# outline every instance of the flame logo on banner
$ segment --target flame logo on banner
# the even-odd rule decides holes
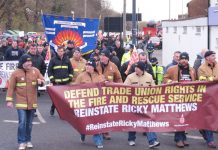
[[[185,119],[183,114],[182,114],[180,119],[180,123],[183,124],[185,123]]]
[[[70,40],[74,41],[75,45],[75,47],[81,47],[79,46],[83,45],[84,41],[83,43],[83,39],[78,32],[70,30],[65,30],[60,32],[59,32],[55,38],[53,40],[54,44],[56,44],[58,46],[64,45],[65,46],[67,45],[67,41]]]

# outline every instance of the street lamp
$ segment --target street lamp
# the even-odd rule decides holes
[[[72,17],[74,21],[74,11],[71,11]]]

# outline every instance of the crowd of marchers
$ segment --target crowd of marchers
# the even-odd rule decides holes
[[[123,83],[127,85],[152,86],[176,82],[193,82],[197,80],[206,81],[214,81],[218,80],[218,66],[216,60],[216,55],[214,51],[208,50],[199,51],[193,67],[189,63],[189,54],[185,52],[175,51],[173,55],[172,63],[164,67],[158,64],[158,59],[152,56],[154,49],[152,42],[147,43],[146,48],[142,48],[138,45],[128,44],[123,46],[123,40],[118,36],[108,40],[108,38],[99,38],[96,43],[96,48],[89,53],[83,56],[81,49],[75,46],[75,42],[70,40],[68,41],[66,46],[59,46],[56,51],[51,50],[50,53],[51,59],[49,62],[47,71],[50,82],[52,86],[61,85],[82,84],[100,82],[106,82]],[[11,75],[8,87],[6,99],[7,105],[9,107],[16,107],[18,114],[19,121],[18,128],[18,134],[17,138],[19,145],[19,150],[34,147],[31,140],[32,122],[34,113],[37,108],[37,94],[36,87],[44,84],[44,76],[46,72],[46,67],[45,62],[48,56],[49,44],[45,41],[41,43],[30,39],[26,43],[20,39],[16,41],[10,38],[1,41],[0,54],[1,52],[1,60],[9,61],[10,60],[19,60],[18,68]],[[178,148],[183,148],[189,145],[185,131],[175,132],[175,143]],[[213,131],[202,129],[200,132],[205,140],[209,148],[216,148],[216,145],[214,141]],[[110,140],[111,138],[110,133],[101,133],[93,135],[93,140],[97,148],[103,148],[103,140]],[[155,132],[144,133],[148,141],[149,148],[160,146],[160,142]],[[128,144],[131,146],[135,146],[136,134],[135,130],[128,133]],[[53,103],[49,112],[52,117],[55,113],[55,106]],[[82,134],[80,136],[81,142],[85,142],[86,135]],[[16,93],[16,101],[13,100],[13,93]]]

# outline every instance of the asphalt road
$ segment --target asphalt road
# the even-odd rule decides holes
[[[34,119],[34,122],[32,136],[32,142],[34,145],[34,150],[92,150],[96,149],[95,145],[93,144],[91,136],[87,136],[85,143],[82,144],[80,141],[78,132],[66,122],[60,119],[56,112],[53,118],[49,115],[49,111],[51,103],[49,96],[44,92],[38,100],[39,106],[38,113],[38,117]],[[17,113],[15,109],[6,108],[5,103],[5,92],[0,91],[0,150],[14,150],[18,149],[17,138],[16,140],[17,132]],[[108,141],[104,141],[104,150],[136,150],[149,149],[146,137],[141,134],[143,133],[137,133],[136,146],[129,146],[127,140],[127,133],[121,132],[112,132],[112,139]],[[192,131],[188,133],[188,139],[190,146],[183,149],[190,150],[205,150],[209,149],[201,136],[198,131]],[[158,139],[161,143],[160,147],[154,149],[167,150],[175,150],[177,149],[173,140],[174,133],[158,133]],[[218,134],[215,132],[215,141],[218,141]]]

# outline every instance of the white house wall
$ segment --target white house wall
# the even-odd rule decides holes
[[[204,48],[207,48],[208,43],[207,42],[208,33],[207,24],[207,18],[203,17],[205,18],[199,18],[190,20],[164,21],[162,22],[163,32],[163,47],[162,64],[165,66],[170,63],[172,62],[172,57],[174,52],[176,51],[187,52],[189,53],[190,61],[189,61],[192,67],[197,54],[198,53]],[[196,32],[196,28],[197,26],[201,28],[201,32],[197,34]],[[185,35],[183,27],[187,25],[187,32]],[[177,27],[177,31],[175,34],[174,31],[174,27]],[[168,29],[168,33],[166,33],[167,27]]]
[[[218,6],[218,0],[210,0],[210,6],[213,7]]]
[[[217,59],[215,60],[218,60],[218,26],[210,26],[210,50],[212,50],[216,52],[216,57]]]

